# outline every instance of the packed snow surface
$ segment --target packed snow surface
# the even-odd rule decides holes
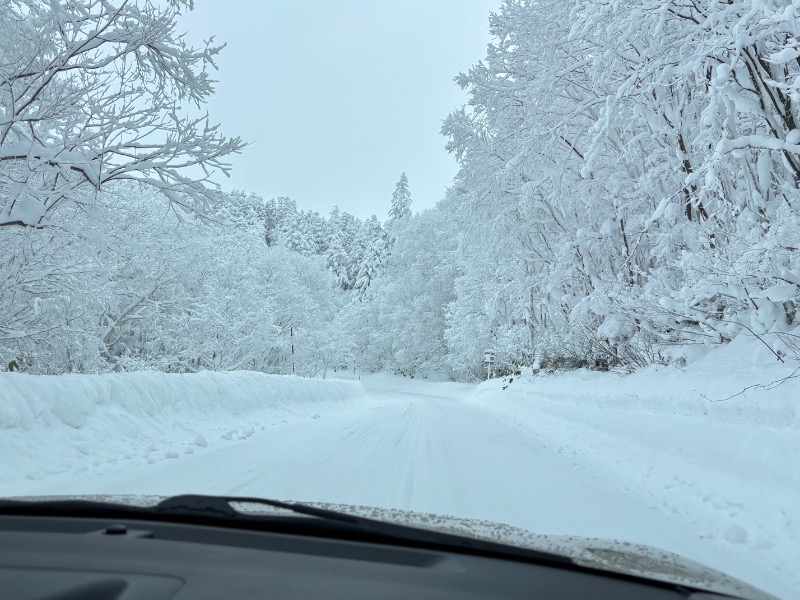
[[[797,425],[798,386],[793,379],[775,388],[731,399],[729,408],[711,408],[711,399],[729,396],[742,379],[769,384],[784,373],[783,368],[751,363],[726,371],[725,363],[755,354],[752,346],[713,352],[683,370],[656,366],[634,375],[580,372],[490,381],[478,386],[403,379],[386,375],[365,377],[362,383],[234,373],[177,376],[148,373],[114,376],[31,377],[4,374],[0,380],[0,449],[7,458],[1,471],[0,495],[213,493],[374,506],[497,521],[543,534],[612,538],[664,548],[728,573],[787,600],[800,588],[800,437]]]

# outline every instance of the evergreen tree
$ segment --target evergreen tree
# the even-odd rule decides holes
[[[362,302],[365,300],[367,292],[370,286],[383,269],[388,257],[388,250],[386,245],[386,241],[382,236],[372,240],[369,244],[365,251],[357,272],[354,285],[355,300]]]
[[[412,213],[410,206],[412,201],[409,189],[408,180],[404,171],[397,183],[391,202],[391,207],[389,213],[389,221],[391,222],[410,217]]]
[[[348,270],[348,257],[345,251],[341,239],[336,235],[330,242],[327,254],[327,268],[334,276],[339,287],[347,291],[352,287]]]

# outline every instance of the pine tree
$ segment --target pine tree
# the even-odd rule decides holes
[[[339,236],[338,235],[331,239],[326,258],[327,268],[333,274],[336,279],[337,285],[344,290],[349,290],[352,286],[347,268],[349,260]]]
[[[372,240],[367,247],[355,278],[354,289],[356,301],[363,302],[370,286],[383,269],[388,256],[388,252],[385,239],[381,236]]]
[[[410,217],[412,213],[410,206],[412,202],[408,184],[408,180],[405,172],[403,172],[392,196],[391,207],[389,213],[389,221],[391,222]]]

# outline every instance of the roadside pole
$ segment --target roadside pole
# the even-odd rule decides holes
[[[296,374],[295,361],[295,351],[293,339],[293,327],[290,326],[290,332],[291,348],[292,370],[292,374]]]
[[[487,349],[485,352],[485,362],[487,365],[487,381],[491,379],[492,371],[492,363],[495,362],[495,351],[491,349]]]

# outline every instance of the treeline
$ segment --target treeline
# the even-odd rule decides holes
[[[433,213],[415,218],[409,227],[410,244],[393,253],[375,328],[387,337],[384,363],[409,372],[431,364],[459,378],[479,377],[484,348],[495,348],[501,367],[510,372],[522,365],[567,366],[640,366],[655,361],[691,359],[694,346],[725,343],[741,333],[761,335],[779,357],[796,354],[790,331],[797,322],[800,276],[800,20],[792,0],[623,0],[611,3],[604,0],[508,0],[489,18],[493,39],[485,59],[456,78],[470,102],[449,116],[442,129],[461,169],[447,196]],[[404,281],[415,282],[414,293],[407,293]]]
[[[724,343],[743,333],[760,335],[778,357],[793,355],[800,286],[800,20],[791,0],[704,0],[506,0],[489,19],[493,40],[486,57],[456,79],[470,100],[446,119],[442,131],[461,170],[437,208],[412,216],[408,180],[403,174],[390,201],[388,222],[361,221],[337,209],[327,216],[300,210],[287,198],[267,200],[243,193],[221,194],[181,173],[173,158],[224,170],[223,157],[240,146],[196,122],[175,124],[170,143],[144,156],[142,142],[115,143],[137,118],[137,104],[102,86],[103,56],[68,56],[77,47],[61,39],[66,33],[93,35],[76,3],[56,11],[52,3],[29,0],[2,5],[30,7],[3,22],[2,64],[21,65],[17,75],[0,74],[3,137],[0,142],[0,359],[30,372],[155,368],[160,370],[239,369],[292,372],[289,334],[294,334],[296,371],[315,376],[337,368],[386,369],[413,376],[439,372],[464,381],[483,376],[483,350],[495,349],[501,374],[524,367],[637,367],[656,361],[691,360],[695,348]],[[210,89],[196,54],[184,49],[183,70],[173,69],[175,58],[149,63],[122,62],[114,68],[136,69],[162,116],[171,114],[170,97],[149,86],[160,77],[173,79],[202,103]],[[106,37],[100,45],[162,33],[131,4],[87,2],[128,36]],[[108,101],[87,117],[74,102],[82,80]],[[44,91],[24,103],[18,100],[40,83]],[[160,9],[163,21],[174,19],[174,9]],[[85,67],[86,80],[69,75]]]
[[[202,107],[214,90],[208,74],[221,47],[190,48],[174,28],[179,12],[192,7],[188,0],[154,6],[150,3],[85,0],[65,4],[36,0],[0,2],[0,213],[0,368],[35,373],[93,372],[146,369],[169,371],[245,369],[314,375],[353,364],[354,346],[347,307],[364,294],[386,258],[390,237],[375,217],[364,222],[336,209],[327,217],[297,209],[289,198],[266,200],[242,193],[222,194],[210,182],[213,175],[229,171],[226,157],[244,148],[240,139],[225,137],[205,116],[195,117],[183,105]]]
[[[245,369],[279,373],[292,372],[292,358],[299,375],[322,375],[327,369],[353,366],[355,336],[350,333],[350,305],[369,285],[369,277],[383,260],[388,236],[375,216],[365,222],[335,208],[328,217],[296,210],[294,202],[285,198],[266,200],[254,195],[219,193],[202,216],[177,213],[160,193],[140,184],[115,184],[93,198],[90,211],[76,210],[62,217],[68,228],[0,228],[4,251],[0,305],[4,320],[0,351],[5,367],[33,373],[91,372],[150,369],[174,372]]]

